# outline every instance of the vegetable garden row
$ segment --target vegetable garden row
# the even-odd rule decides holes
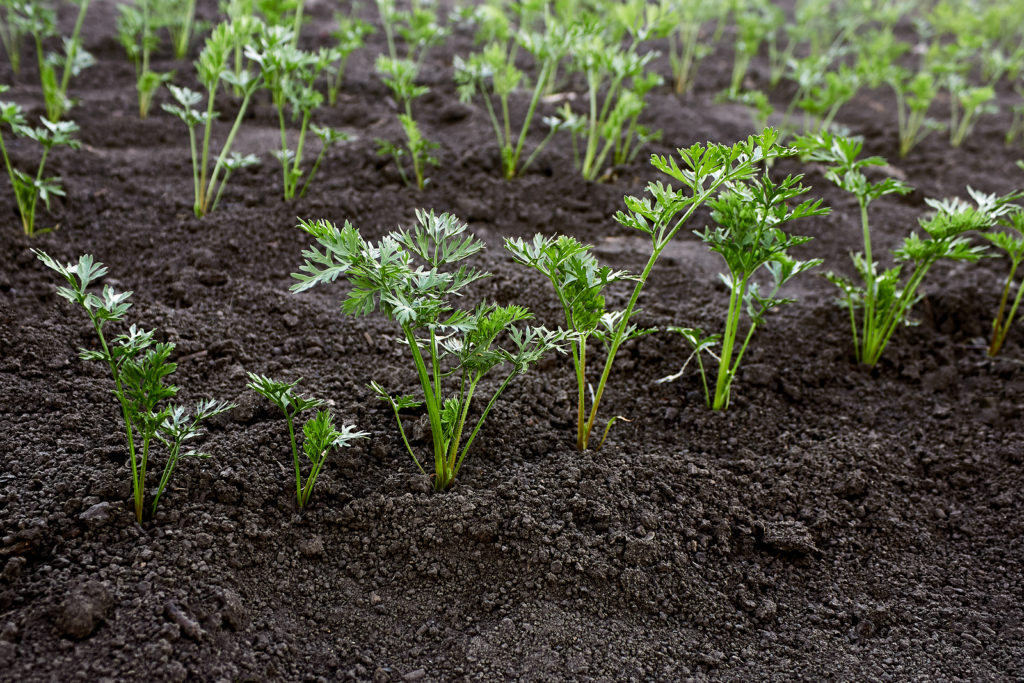
[[[299,557],[351,557],[349,591],[372,585],[376,597],[342,618],[359,626],[388,587],[411,594],[468,570],[496,575],[502,615],[531,588],[502,582],[516,571],[502,554],[517,545],[540,600],[590,600],[588,591],[617,586],[616,620],[642,604],[642,629],[683,628],[707,599],[718,621],[709,629],[725,642],[718,597],[685,597],[689,564],[721,551],[728,575],[730,547],[743,548],[742,579],[714,579],[708,596],[737,581],[764,596],[737,608],[765,628],[787,609],[746,559],[755,548],[800,565],[823,555],[803,526],[778,520],[808,515],[793,499],[822,495],[820,485],[760,507],[761,476],[746,454],[761,437],[746,421],[765,420],[764,442],[843,440],[833,419],[780,418],[780,404],[810,402],[783,364],[835,365],[811,372],[820,386],[850,385],[878,419],[893,382],[907,384],[907,352],[927,369],[948,362],[1006,376],[996,431],[975,425],[980,443],[993,444],[1017,425],[1014,359],[1024,245],[1024,192],[1009,191],[1024,162],[940,194],[921,160],[997,142],[1000,158],[1015,159],[1024,119],[1024,7],[1020,3],[916,0],[901,2],[610,0],[332,5],[291,1],[141,0],[109,7],[83,0],[71,4],[13,1],[0,4],[0,35],[9,59],[9,101],[0,102],[0,144],[21,229],[19,270],[46,270],[70,314],[40,307],[66,330],[60,346],[81,346],[79,363],[58,366],[62,393],[82,377],[80,403],[114,394],[99,423],[121,427],[102,449],[122,481],[76,497],[77,524],[123,548],[128,520],[94,522],[106,500],[123,501],[128,468],[136,527],[146,534],[199,514],[266,517],[259,505],[294,514],[278,485],[294,480],[297,531],[329,542],[300,541]],[[79,160],[112,178],[120,161],[73,121],[79,113],[97,130],[78,84],[115,61],[110,33],[88,36],[94,9],[116,15],[116,41],[136,75],[132,111],[116,114],[174,143],[175,162],[158,171],[177,216],[115,200],[115,216],[139,215],[158,226],[139,264],[198,240],[230,248],[194,257],[202,281],[265,293],[266,271],[289,270],[291,293],[269,302],[241,350],[230,350],[229,382],[213,342],[200,349],[178,329],[190,315],[173,299],[193,297],[158,266],[152,283],[105,229],[87,237],[92,256],[50,256],[82,252],[77,209],[94,216],[106,190],[76,191],[63,179]],[[555,499],[532,494],[490,531],[475,531],[485,497],[507,492],[494,458],[540,448],[557,469],[581,467],[596,479],[542,514],[539,551],[527,521]],[[218,669],[200,632],[249,631],[223,606],[192,623],[175,602],[156,612],[206,653],[188,664],[191,673],[299,678],[328,670],[265,646],[284,671],[249,661],[255,641],[216,640],[245,652],[244,662]],[[578,203],[598,196],[611,236],[582,228],[556,206],[539,222],[520,209],[512,232],[498,229],[501,203],[550,176]],[[677,466],[657,464],[653,489],[631,456],[690,448],[730,454],[689,468],[689,478],[740,468],[742,482],[696,494],[677,511]],[[714,96],[716,106],[750,120],[704,143],[651,107],[668,99],[691,111]],[[984,320],[985,340],[940,326],[932,291],[963,293],[946,273],[991,287],[970,304],[972,325]],[[474,540],[424,574],[435,555],[376,520],[413,514],[422,503],[437,515],[418,542]],[[51,550],[26,540],[28,562],[3,573],[50,584],[62,546],[88,557],[84,537],[64,533]],[[258,424],[258,457],[282,464],[274,483],[248,472],[238,489],[259,488],[252,502],[231,494],[233,460]],[[886,526],[869,483],[843,481],[829,510]],[[690,644],[657,667],[629,657],[627,669],[640,677],[680,675],[727,666],[691,658]],[[370,628],[332,646],[350,660],[349,677],[387,680],[363,659]],[[85,638],[116,613],[103,607],[87,629],[68,625],[74,590],[51,620],[66,638]],[[389,490],[396,470],[446,495],[410,502]],[[273,215],[282,234],[302,232],[305,250],[260,228],[241,247],[252,211]],[[844,329],[813,348],[797,342],[795,319]],[[230,540],[231,568],[262,565],[259,582],[278,574]],[[136,629],[148,630],[118,577],[110,589]],[[671,284],[680,265],[698,284],[699,309]],[[885,101],[874,120],[889,147],[865,134],[863,102]],[[381,556],[407,557],[405,574],[368,559],[380,534]],[[1008,673],[1013,650],[983,641],[994,652],[990,673]],[[243,598],[272,631],[274,620],[255,586]],[[440,678],[488,673],[441,657]],[[211,294],[227,319],[246,325],[232,295]],[[891,646],[903,653],[880,671],[912,672],[912,646]],[[580,549],[624,543],[609,567]],[[574,665],[555,657],[541,669],[557,678],[578,677]],[[887,497],[918,475],[892,474],[879,465]],[[509,417],[534,412],[551,395],[550,415],[509,426]],[[893,415],[914,414],[912,397],[893,395]],[[949,487],[925,467],[929,501]],[[0,283],[16,302],[48,295]],[[5,557],[20,547],[23,521],[2,543]],[[856,469],[876,460],[874,446],[854,449]],[[346,126],[346,109],[387,115]],[[470,156],[461,129],[488,136]],[[826,229],[860,227],[815,249]],[[0,664],[13,644],[33,639],[0,634]],[[438,644],[444,635],[425,625],[413,640]],[[390,472],[359,483],[362,461]],[[757,658],[745,651],[735,671],[753,673]],[[326,530],[340,518],[366,537]],[[343,365],[333,377],[317,357],[325,353]],[[463,194],[451,179],[481,183],[482,189]],[[703,520],[671,532],[670,518]],[[530,671],[497,667],[490,674],[529,676]],[[476,641],[452,624],[468,654]],[[422,655],[387,650],[406,665]],[[614,469],[640,488],[626,494]],[[132,554],[132,577],[150,562]],[[648,494],[661,512],[642,514]],[[20,602],[0,596],[0,613]],[[329,630],[331,617],[308,617]],[[540,491],[559,478],[545,472]]]
[[[461,263],[483,247],[456,217],[422,212],[412,230],[399,230],[374,245],[347,222],[341,230],[328,221],[303,221],[301,227],[315,239],[294,291],[344,278],[353,286],[342,308],[351,315],[380,312],[397,322],[413,356],[423,398],[393,395],[374,381],[373,391],[393,409],[403,441],[418,469],[441,490],[451,485],[481,425],[505,386],[549,351],[571,352],[577,387],[577,448],[588,449],[604,390],[621,344],[652,331],[630,323],[638,298],[661,253],[682,228],[692,230],[725,261],[728,305],[723,332],[675,326],[693,351],[676,380],[695,359],[708,406],[723,411],[747,346],[771,309],[790,302],[779,293],[789,280],[821,264],[821,260],[798,261],[788,251],[811,239],[786,232],[790,221],[829,213],[819,200],[803,200],[802,174],[773,181],[769,173],[777,159],[795,155],[825,165],[827,178],[857,199],[865,244],[853,258],[860,282],[830,274],[849,312],[855,355],[862,364],[876,365],[895,329],[907,321],[926,274],[939,259],[978,261],[986,249],[970,240],[978,232],[1008,256],[1011,264],[994,324],[988,355],[999,353],[1024,292],[1013,280],[1024,253],[1024,208],[1012,203],[1021,193],[998,196],[967,188],[973,199],[926,199],[929,211],[893,255],[897,265],[880,271],[872,253],[868,206],[881,196],[913,191],[907,183],[890,178],[870,181],[864,170],[887,162],[879,157],[861,157],[862,141],[829,132],[840,106],[863,84],[889,82],[904,103],[911,83],[927,80],[933,89],[900,111],[902,154],[910,151],[942,82],[949,95],[951,144],[960,144],[1004,77],[1015,78],[1024,55],[1024,32],[1008,41],[1002,31],[1006,6],[993,6],[965,30],[963,9],[946,2],[930,8],[917,31],[934,36],[920,70],[911,74],[896,62],[910,46],[895,39],[896,26],[910,6],[879,13],[857,6],[823,46],[818,31],[828,16],[829,3],[803,4],[781,50],[798,89],[792,103],[805,111],[804,132],[785,145],[773,128],[733,145],[697,144],[651,162],[668,180],[651,182],[644,197],[627,197],[615,220],[650,237],[651,255],[637,276],[599,264],[588,246],[567,235],[506,242],[515,260],[549,278],[565,314],[565,328],[515,327],[533,316],[521,305],[482,304],[470,312],[456,308],[455,297],[486,273]],[[516,177],[561,127],[571,132],[583,179],[594,180],[610,158],[619,165],[636,155],[651,133],[639,124],[644,94],[663,80],[647,66],[656,53],[642,50],[647,39],[671,35],[675,85],[682,93],[697,72],[700,30],[709,21],[737,20],[737,48],[729,97],[739,97],[750,56],[782,27],[781,10],[770,4],[700,11],[690,4],[631,2],[605,6],[487,3],[462,11],[462,20],[473,22],[483,51],[455,62],[460,98],[481,97],[494,127],[506,179]],[[175,103],[163,106],[188,126],[197,217],[214,210],[232,173],[259,160],[229,151],[254,93],[267,89],[280,124],[284,200],[304,195],[331,144],[348,138],[344,132],[311,124],[316,108],[337,99],[347,59],[372,27],[350,15],[338,15],[337,45],[308,52],[298,47],[303,3],[267,3],[256,20],[252,3],[232,2],[195,61],[206,96],[169,83]],[[183,407],[166,404],[176,389],[164,386],[172,345],[154,343],[153,333],[134,327],[108,344],[102,326],[125,318],[128,294],[105,288],[101,298],[87,289],[107,271],[88,256],[64,266],[40,251],[40,258],[69,282],[60,295],[86,308],[103,351],[83,351],[83,357],[108,363],[126,424],[137,518],[141,522],[150,443],[159,438],[170,452],[153,504],[153,511],[186,442],[198,434],[202,420],[232,408],[226,401],[203,401],[190,417]],[[59,121],[71,106],[68,78],[90,63],[78,35],[88,3],[83,2],[64,56],[43,56],[42,41],[55,33],[53,11],[37,3],[14,3],[8,10],[7,34],[12,56],[23,33],[37,43],[47,111],[43,128],[30,128],[19,105],[4,104],[4,124],[44,147],[36,176],[15,170],[3,150],[27,236],[33,234],[37,201],[60,191],[57,179],[44,179],[45,157],[55,145],[73,145],[73,123]],[[406,13],[383,1],[379,8],[390,54],[378,57],[376,67],[398,105],[406,146],[380,140],[381,152],[392,155],[406,184],[422,190],[434,147],[413,118],[412,102],[428,89],[416,83],[425,52],[446,34],[435,7],[415,3]],[[147,116],[155,92],[174,75],[150,72],[149,57],[165,24],[179,57],[189,45],[195,4],[121,6],[119,36],[138,67],[139,116]],[[298,502],[304,505],[329,450],[364,435],[348,425],[336,432],[330,412],[321,411],[302,428],[312,470],[303,486],[292,418],[323,403],[295,395],[291,385],[254,375],[250,386],[283,409],[291,436]],[[584,75],[590,114],[574,114],[567,106],[525,163],[520,161],[538,102],[561,75]],[[405,437],[400,411],[426,406],[433,436],[433,472],[428,474]],[[531,55],[538,72],[525,118],[514,126],[507,99],[525,77],[515,64],[519,49]],[[217,94],[242,97],[220,154],[210,152]],[[508,373],[462,442],[476,386],[488,372],[505,365]],[[591,338],[607,347],[605,365],[588,399],[587,350]],[[617,281],[633,282],[633,294],[623,310],[606,310],[603,289]],[[320,139],[320,152],[307,173],[301,159],[309,130]],[[697,231],[690,218],[706,203],[716,226]],[[289,148],[288,119],[300,122],[295,149]],[[717,367],[711,392],[703,359],[706,353]],[[445,398],[447,377],[455,379],[459,391]],[[966,86],[977,69],[986,85]],[[617,418],[607,420],[598,448]],[[507,334],[515,350],[499,346]]]
[[[702,59],[731,27],[735,53],[730,84],[720,98],[750,105],[760,130],[773,112],[767,93],[746,86],[750,61],[767,46],[771,87],[796,86],[780,125],[789,132],[793,112],[803,112],[803,133],[828,133],[841,109],[864,88],[890,87],[895,95],[900,153],[904,157],[929,132],[946,129],[952,146],[963,144],[979,117],[995,111],[996,85],[1018,83],[1024,58],[1024,24],[1018,4],[912,0],[894,3],[865,0],[834,7],[826,0],[797,1],[794,20],[769,0],[741,0],[713,4],[674,0],[617,2],[583,1],[469,4],[445,18],[434,5],[417,1],[401,11],[392,0],[376,3],[388,50],[376,58],[376,71],[393,95],[405,140],[376,140],[381,154],[392,156],[404,181],[422,190],[437,147],[416,121],[414,102],[430,90],[417,80],[428,50],[443,44],[453,25],[471,26],[480,50],[455,59],[454,77],[461,100],[482,102],[493,126],[506,179],[522,174],[551,139],[570,137],[576,166],[585,180],[594,181],[637,156],[644,144],[661,136],[640,123],[646,95],[666,81],[650,64],[659,52],[650,43],[667,37],[673,84],[679,94],[692,88]],[[330,147],[348,140],[348,134],[314,122],[316,110],[336,103],[349,59],[375,28],[352,13],[338,13],[329,44],[310,51],[299,47],[304,3],[291,0],[235,0],[222,4],[226,16],[213,27],[194,65],[203,93],[171,83],[176,73],[152,71],[150,56],[165,34],[180,60],[196,41],[195,0],[119,4],[118,37],[136,69],[140,117],[146,118],[156,95],[166,83],[175,102],[161,106],[186,124],[192,156],[196,216],[214,210],[232,173],[259,162],[257,155],[232,153],[232,143],[255,93],[266,89],[278,114],[282,145],[271,153],[282,166],[283,199],[304,195]],[[26,234],[34,234],[37,201],[61,192],[58,180],[44,178],[45,160],[52,147],[75,146],[73,121],[64,121],[73,106],[73,79],[95,61],[81,45],[80,33],[90,0],[81,0],[71,36],[59,35],[55,8],[44,2],[5,2],[1,33],[14,73],[19,73],[23,43],[33,41],[46,112],[40,128],[29,126],[19,106],[6,105],[2,121],[14,134],[40,144],[43,153],[34,176],[6,163]],[[541,117],[537,105],[575,80],[586,84],[583,112],[565,103],[555,116]],[[233,125],[219,151],[211,148],[211,129],[218,116],[217,95],[239,99]],[[1024,129],[1024,103],[1016,103],[1006,143],[1016,142]],[[519,89],[532,93],[525,114],[512,116],[508,98]],[[319,153],[310,166],[303,158],[310,132],[319,142]],[[530,144],[528,132],[542,124],[548,132]],[[288,142],[289,123],[298,125],[297,142]],[[912,19],[915,33],[907,40],[905,24]],[[947,123],[928,116],[942,109]],[[62,49],[45,49],[59,39]]]

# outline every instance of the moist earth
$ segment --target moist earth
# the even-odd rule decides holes
[[[751,344],[728,413],[709,412],[692,369],[673,384],[654,381],[679,369],[688,353],[680,337],[664,331],[632,342],[621,351],[602,405],[605,416],[622,415],[601,450],[575,451],[571,361],[552,355],[511,386],[491,414],[451,491],[436,494],[405,453],[390,410],[366,386],[373,379],[394,391],[416,391],[414,369],[388,320],[342,317],[340,285],[292,295],[288,289],[308,241],[296,217],[351,221],[368,238],[413,222],[416,207],[454,212],[488,245],[475,262],[495,274],[474,289],[477,298],[525,304],[548,326],[561,321],[549,284],[509,260],[502,238],[567,233],[595,245],[599,257],[617,268],[641,269],[648,243],[611,219],[626,194],[639,195],[658,174],[643,157],[596,184],[579,180],[566,138],[558,138],[523,177],[505,182],[485,110],[458,102],[452,83],[452,57],[472,49],[470,31],[458,28],[446,47],[431,50],[422,78],[432,91],[414,104],[426,134],[441,142],[440,162],[422,193],[403,186],[391,162],[376,155],[374,137],[400,138],[393,105],[371,65],[384,46],[380,33],[351,60],[341,101],[316,116],[358,138],[330,151],[307,197],[285,204],[273,150],[277,117],[261,94],[241,128],[237,151],[261,153],[264,163],[233,178],[217,211],[201,220],[191,215],[191,164],[184,125],[156,106],[146,121],[137,116],[133,70],[113,36],[114,2],[91,7],[84,40],[99,62],[72,83],[82,150],[57,150],[48,169],[63,178],[67,193],[39,221],[58,229],[29,241],[22,236],[11,191],[0,197],[0,605],[0,680],[666,680],[685,679],[1010,680],[1024,678],[1024,483],[1022,332],[1013,331],[1000,358],[988,359],[983,348],[1008,263],[1003,259],[935,268],[914,311],[918,325],[898,330],[878,367],[863,370],[853,358],[847,319],[822,271],[852,273],[848,253],[861,243],[856,203],[825,180],[820,168],[780,162],[775,173],[800,172],[834,213],[792,227],[815,238],[797,256],[827,261],[789,292],[799,301],[774,312]],[[216,420],[202,445],[213,457],[182,461],[154,519],[134,522],[123,432],[106,368],[77,359],[77,349],[96,344],[87,319],[55,294],[56,277],[31,255],[32,246],[68,262],[88,252],[111,268],[104,282],[135,292],[128,319],[175,343],[181,399],[224,398],[239,406]],[[937,133],[899,160],[892,93],[869,89],[841,111],[840,120],[917,190],[871,205],[876,253],[896,247],[926,209],[924,198],[1016,190],[1024,176],[1012,163],[1023,153],[1002,144],[1010,114],[986,115],[959,150]],[[245,388],[247,370],[295,381],[371,437],[330,456],[308,509],[296,508],[287,431],[277,410]],[[658,264],[641,302],[640,325],[721,328],[728,302],[716,259],[686,230]],[[648,150],[662,155],[700,140],[735,141],[754,130],[746,109],[713,103],[732,69],[728,39],[703,66],[692,94],[656,89],[642,121],[664,133]],[[39,87],[28,54],[21,75],[0,67],[10,98],[41,114]],[[303,44],[325,43],[334,6],[310,2]],[[198,88],[190,63],[158,54],[154,69],[177,69],[176,82]],[[16,165],[28,166],[36,151],[17,140],[7,142]],[[429,445],[413,411],[405,416],[416,449]],[[766,63],[754,62],[748,82],[765,87]],[[609,303],[624,304],[627,291],[614,290]],[[207,1],[199,15],[213,20],[216,8]],[[772,97],[784,109],[784,87]]]

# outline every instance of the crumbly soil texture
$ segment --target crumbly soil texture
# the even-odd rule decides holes
[[[813,238],[797,255],[827,261],[789,292],[798,302],[774,311],[751,343],[727,413],[708,411],[691,367],[678,382],[654,383],[679,369],[689,352],[680,336],[663,331],[629,343],[617,361],[602,406],[604,416],[621,415],[603,448],[581,453],[574,448],[574,384],[569,358],[552,356],[510,386],[487,421],[451,491],[436,494],[403,448],[391,410],[366,388],[371,379],[398,393],[417,391],[413,364],[388,320],[341,315],[342,285],[289,293],[307,238],[296,217],[350,221],[370,238],[411,223],[418,207],[455,213],[488,245],[474,262],[495,274],[475,288],[475,299],[526,304],[548,326],[561,318],[548,282],[510,262],[502,238],[567,233],[595,245],[598,257],[618,268],[641,269],[648,242],[612,220],[625,194],[640,195],[658,173],[642,158],[595,184],[578,179],[567,138],[557,138],[523,177],[505,182],[485,109],[460,103],[452,86],[451,58],[472,48],[472,34],[458,27],[446,47],[432,49],[422,74],[432,91],[414,104],[426,135],[441,141],[440,162],[422,193],[403,186],[391,162],[376,155],[374,138],[401,139],[393,105],[371,64],[384,45],[380,33],[352,59],[340,103],[315,115],[357,137],[329,153],[307,197],[287,204],[280,197],[276,114],[262,94],[238,134],[237,151],[262,154],[263,164],[233,177],[216,212],[200,220],[191,213],[191,164],[185,126],[155,105],[148,120],[137,117],[133,70],[112,34],[115,3],[94,3],[85,27],[86,46],[99,60],[72,84],[82,149],[55,151],[48,170],[63,177],[67,192],[39,220],[58,229],[30,241],[22,236],[11,191],[0,192],[0,669],[2,680],[674,680],[685,679],[1007,680],[1024,678],[1024,347],[1024,332],[1013,331],[1000,358],[988,359],[983,347],[1008,265],[1004,259],[935,268],[914,311],[918,325],[898,330],[878,367],[867,371],[853,360],[848,321],[822,271],[852,272],[848,255],[861,242],[857,205],[814,168],[782,162],[774,173],[802,171],[833,214],[793,225]],[[77,356],[97,344],[86,317],[55,294],[56,277],[29,252],[33,246],[69,262],[88,252],[111,268],[104,282],[135,293],[128,319],[174,343],[180,399],[224,398],[238,406],[214,422],[200,446],[213,457],[182,461],[155,517],[134,522],[125,438],[107,369]],[[1024,178],[1002,140],[1010,115],[987,115],[959,150],[937,133],[899,160],[891,92],[864,91],[839,118],[917,190],[872,204],[875,253],[896,247],[926,209],[924,198],[1014,190]],[[308,508],[297,509],[288,434],[281,414],[245,388],[247,370],[293,381],[371,437],[330,456]],[[658,264],[640,301],[642,326],[722,328],[727,301],[716,258],[686,230]],[[657,88],[643,120],[664,134],[649,150],[664,155],[698,140],[733,142],[753,131],[746,109],[713,103],[731,71],[731,47],[723,42],[685,97]],[[12,98],[39,116],[41,95],[28,55],[21,75],[0,68]],[[324,44],[335,7],[310,2],[303,44]],[[197,89],[190,63],[159,54],[154,67]],[[414,448],[427,453],[428,426],[416,411],[403,415]],[[36,150],[6,137],[15,165],[27,167]],[[225,136],[233,105],[227,100],[214,142]],[[748,80],[764,86],[767,65],[755,62]],[[563,89],[582,107],[582,83],[570,80]],[[164,461],[157,449],[148,485],[151,494]],[[608,301],[621,306],[629,292],[614,290]],[[214,19],[213,3],[200,3],[201,17]]]

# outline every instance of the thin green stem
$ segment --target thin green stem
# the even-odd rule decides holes
[[[748,279],[744,277],[737,285],[735,273],[731,273],[733,285],[730,291],[730,297],[726,325],[722,340],[722,353],[720,358],[713,406],[713,410],[722,410],[726,406],[732,370],[731,359],[738,328],[742,302],[742,295]]]
[[[1006,307],[1009,297],[1010,290],[1013,282],[1013,278],[1019,262],[1016,261],[1012,263],[1010,271],[1006,279],[1000,300],[996,318],[993,322],[993,334],[992,341],[989,348],[989,356],[995,355],[991,350],[996,347],[996,343],[999,337],[1003,322]]]
[[[600,82],[598,74],[594,72],[588,74],[589,121],[587,143],[582,166],[581,171],[583,178],[587,180],[591,179],[591,167],[596,150],[597,142],[597,122],[598,118],[597,109],[597,92]]]
[[[862,357],[860,341],[855,317],[854,304],[852,296],[848,294],[847,297],[847,304],[850,320],[855,351],[855,357],[860,361]]]
[[[312,494],[313,488],[328,454],[328,450],[320,453],[319,458],[313,465],[302,488],[301,495],[301,500],[300,507],[304,507],[309,500]]]
[[[89,0],[82,0],[69,44],[68,52],[64,67],[60,84],[60,92],[62,101],[68,90],[72,70],[80,43],[80,35],[81,31],[89,4]]]
[[[297,47],[298,45],[303,19],[304,4],[305,4],[304,0],[298,0],[296,11],[293,22],[293,34],[291,44],[293,48]]]
[[[2,133],[0,133],[0,152],[2,152],[4,163],[10,179],[11,186],[14,191],[16,202],[18,206],[19,212],[23,225],[23,230],[26,235],[32,236],[32,227],[26,220],[27,215],[23,203],[22,193],[17,189],[19,188],[14,171],[9,158],[3,138]]]
[[[326,154],[328,147],[328,143],[324,142],[301,190],[299,194],[300,198],[305,196],[309,186],[318,170]]]
[[[510,383],[517,373],[514,369],[506,378],[497,391],[491,398],[475,425],[455,465],[452,475],[453,481],[457,474],[468,451],[476,437],[481,427],[495,404],[496,401]]]
[[[385,12],[381,0],[377,0],[378,8],[382,23],[385,33],[389,55],[392,60],[398,60],[394,37],[394,28],[390,20],[391,16],[385,16]]]
[[[209,151],[214,115],[214,108],[217,86],[215,82],[213,87],[208,90],[208,102],[204,129],[200,177],[194,210],[197,217],[204,215],[206,211],[207,177],[209,158]]]
[[[151,516],[155,516],[157,509],[159,500],[167,485],[175,467],[179,457],[180,445],[176,442],[172,447],[160,481],[151,506]]]
[[[505,162],[505,149],[508,143],[503,136],[502,129],[498,118],[492,103],[490,95],[485,88],[481,80],[481,91],[484,95],[483,98],[499,147],[502,151],[503,163]],[[508,177],[508,172],[506,167],[506,177]]]
[[[876,307],[877,284],[875,276],[875,268],[872,255],[868,210],[868,199],[864,196],[858,196],[858,200],[860,211],[864,249],[865,269],[865,287],[862,337],[863,343],[862,352],[867,352],[869,345],[873,345],[873,340],[875,336],[874,326],[876,321]],[[864,362],[864,358],[860,357],[861,362]]]
[[[581,451],[586,449],[586,439],[587,433],[585,428],[586,424],[585,416],[586,358],[586,338],[584,337],[573,345],[573,358],[578,388],[577,397],[577,449]]]
[[[402,325],[402,328],[411,350],[423,392],[431,428],[435,460],[435,478],[443,466],[445,446],[440,418],[441,407],[439,403],[439,393],[434,391],[429,373],[413,331],[410,327]]]
[[[218,205],[229,179],[233,174],[231,170],[227,169],[218,187],[209,211],[211,212],[215,211]]]
[[[329,80],[328,95],[328,103],[332,105],[336,104],[339,93],[343,83],[345,68],[346,70],[348,55],[342,57],[339,61],[336,74]]]
[[[508,94],[504,93],[500,97],[504,127],[504,146],[510,145],[512,137],[511,130],[510,115],[508,101]]]
[[[898,133],[900,144],[900,156],[904,158],[909,150],[908,137],[908,116],[906,103],[906,99],[901,88],[894,83],[890,83],[895,94],[897,115]]]
[[[37,62],[40,73],[42,75],[45,65],[45,55],[41,37],[38,32],[34,36],[36,50]]]
[[[450,485],[454,480],[456,472],[455,468],[456,456],[458,453],[464,427],[468,414],[471,402],[476,386],[482,375],[477,373],[473,379],[469,382],[469,386],[465,397],[462,402],[462,409],[459,417],[459,421],[450,442],[448,459],[445,470],[446,480],[444,487]]]
[[[301,479],[298,450],[296,440],[294,426],[294,413],[286,410],[285,415],[288,428],[293,457],[293,461],[296,484],[296,494],[299,507],[303,507]]]
[[[557,128],[551,128],[541,143],[536,146],[526,160],[518,170],[518,174],[524,173],[530,166],[538,155],[547,145],[556,133]]]
[[[434,392],[439,402],[442,395],[441,380],[441,375],[437,347],[437,342],[435,329],[431,326],[430,333],[430,345],[429,349],[431,358],[431,363],[432,375],[434,383]]]
[[[1006,318],[1005,323],[1000,327],[998,340],[996,344],[994,339],[994,350],[990,349],[989,356],[995,356],[1001,350],[1014,318],[1021,301],[1024,294],[1024,285],[1018,285],[1017,293],[1010,311]]]
[[[50,146],[44,146],[43,151],[35,179],[35,183],[31,189],[27,215],[28,219],[28,229],[26,234],[31,237],[34,233],[35,215],[39,197],[39,185],[42,179],[46,161],[51,148]]]
[[[553,60],[548,59],[543,64],[534,89],[524,122],[519,134],[515,149],[512,155],[512,174],[516,175],[516,169],[535,111],[551,73],[551,67]],[[523,166],[524,170],[530,163],[536,154],[547,142],[550,137],[550,133],[543,143],[535,149]]]
[[[704,392],[705,398],[705,403],[709,408],[711,405],[711,399],[705,370],[699,350],[698,350],[696,355]]]
[[[295,194],[298,182],[301,177],[300,167],[306,134],[311,115],[311,110],[305,110],[303,114],[292,170],[289,177],[286,195],[286,199],[292,199]]]
[[[129,452],[129,458],[132,471],[133,493],[138,484],[138,474],[136,450],[134,442],[134,437],[128,407],[124,395],[123,386],[117,365],[112,356],[102,330],[103,321],[97,319],[92,311],[88,311],[96,333],[103,349],[103,353],[114,380],[116,389],[115,393],[121,406]],[[137,521],[141,522],[141,513],[137,513]]]
[[[279,88],[274,94],[274,103],[278,114],[281,144],[281,159],[283,187],[283,193],[286,200],[289,198],[288,190],[289,186],[289,165],[287,159],[287,154],[288,150],[287,139],[286,126],[284,114],[284,97],[283,90]]]
[[[418,468],[424,476],[428,476],[414,452],[407,438],[399,413],[398,409],[395,403],[392,401],[390,402],[397,422],[401,437],[410,455]]]
[[[142,69],[141,73],[145,74],[149,72],[150,55],[149,42],[148,37],[150,32],[149,13],[149,0],[139,0],[143,22],[141,36],[142,46]]]
[[[249,104],[253,89],[249,89],[246,93],[236,118],[219,156],[210,179],[206,192],[206,197],[208,198],[214,186],[216,185],[220,170],[223,166],[234,139],[240,127],[240,125]],[[205,215],[208,212],[205,207],[201,215]]]
[[[198,167],[197,146],[194,125],[190,124],[188,126],[193,175],[194,187],[194,198],[198,200],[200,183]]]
[[[185,12],[183,24],[180,36],[175,48],[175,56],[179,59],[184,58],[188,52],[194,20],[196,1],[190,0]]]

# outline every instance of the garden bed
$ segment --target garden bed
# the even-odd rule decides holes
[[[696,376],[656,385],[689,355],[678,335],[657,333],[624,346],[604,398],[605,415],[623,415],[601,450],[575,451],[572,363],[553,354],[508,389],[485,424],[452,490],[436,494],[407,456],[390,411],[366,386],[370,380],[409,393],[418,385],[394,326],[381,317],[342,317],[340,287],[288,292],[308,241],[295,217],[348,220],[372,239],[413,221],[416,207],[453,212],[488,246],[473,262],[495,273],[475,288],[481,297],[526,305],[550,327],[562,319],[547,281],[511,261],[502,238],[567,233],[596,246],[598,257],[617,268],[639,270],[648,244],[611,217],[658,175],[643,157],[599,184],[580,181],[565,139],[556,139],[522,178],[504,182],[489,120],[480,106],[459,103],[451,77],[452,56],[472,46],[465,30],[431,53],[423,72],[432,92],[417,102],[422,127],[443,146],[424,192],[403,187],[391,161],[375,155],[374,137],[399,136],[393,105],[371,65],[383,36],[352,57],[339,104],[317,116],[359,138],[331,151],[307,197],[285,204],[273,158],[277,118],[263,92],[255,101],[236,142],[239,152],[262,154],[263,164],[235,175],[215,213],[194,218],[188,142],[182,123],[155,107],[149,119],[137,118],[133,71],[112,35],[113,3],[97,3],[86,20],[85,45],[100,61],[73,83],[82,150],[55,152],[49,169],[63,178],[67,193],[39,223],[60,228],[30,240],[22,236],[11,192],[0,197],[0,500],[0,678],[7,680],[221,680],[678,679],[683,677],[1009,680],[1024,676],[1024,370],[1019,329],[994,360],[983,350],[1005,273],[1006,260],[937,266],[913,315],[921,324],[899,329],[876,369],[858,367],[834,286],[815,274],[789,292],[799,302],[772,313],[750,346],[727,413],[707,410]],[[135,524],[123,432],[106,368],[77,358],[77,348],[96,343],[86,318],[55,294],[55,279],[30,250],[34,246],[66,262],[88,252],[111,268],[104,281],[135,292],[129,319],[175,343],[181,398],[219,397],[239,405],[215,420],[203,445],[213,458],[182,461],[154,519]],[[864,90],[839,117],[916,190],[871,205],[877,249],[895,248],[933,197],[964,195],[966,186],[1001,194],[1021,187],[1020,150],[1003,146],[1009,113],[984,117],[960,149],[937,133],[899,160],[891,92]],[[245,387],[247,371],[295,380],[371,437],[330,456],[308,509],[295,507],[287,431],[278,413]],[[721,326],[729,294],[715,276],[721,265],[694,236],[682,233],[657,266],[640,302],[642,326]],[[724,47],[705,63],[692,94],[653,90],[644,120],[664,136],[648,149],[662,155],[704,139],[732,143],[754,130],[745,108],[712,103],[729,79],[731,55]],[[796,232],[815,237],[796,254],[847,274],[861,235],[856,202],[824,179],[819,168],[785,160],[779,172],[800,172],[834,213],[802,222]],[[30,64],[16,80],[4,66],[0,81],[15,84],[8,97],[28,106],[41,100]],[[333,8],[309,2],[305,41],[322,41]],[[189,63],[158,56],[182,83],[197,87]],[[430,431],[410,429],[413,446],[426,446]],[[31,159],[30,148],[11,145],[13,159]],[[755,61],[750,78],[763,80],[765,65]],[[612,304],[623,304],[629,291],[615,289]]]

